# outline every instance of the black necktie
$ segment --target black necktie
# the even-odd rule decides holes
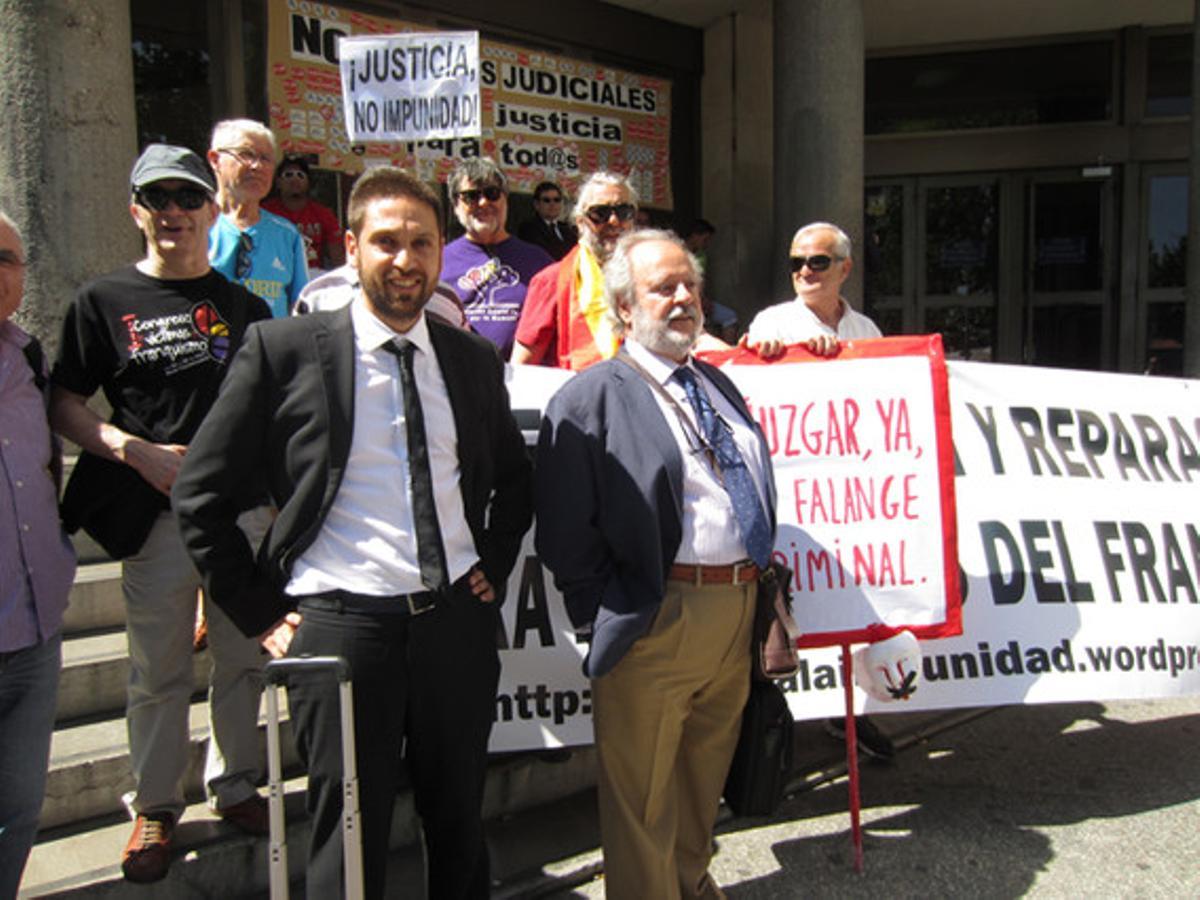
[[[683,366],[675,370],[674,376],[682,385],[696,415],[701,431],[714,452],[722,483],[731,500],[740,535],[749,556],[760,568],[769,564],[772,545],[771,527],[749,470],[728,426],[720,420],[704,387],[690,368]]]
[[[405,415],[409,470],[412,488],[413,514],[417,540],[417,553],[422,583],[430,590],[441,591],[448,585],[448,578],[445,552],[437,516],[422,407],[413,371],[414,344],[410,341],[401,341],[399,346],[390,341],[382,346],[398,358]]]

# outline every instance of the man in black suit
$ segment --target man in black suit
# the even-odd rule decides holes
[[[190,447],[173,494],[184,539],[211,596],[247,634],[261,635],[272,656],[333,653],[348,658],[354,685],[366,895],[383,897],[389,827],[402,745],[424,829],[429,897],[487,897],[490,879],[481,818],[486,756],[499,670],[496,642],[498,602],[531,517],[530,464],[504,388],[502,364],[488,341],[428,319],[422,309],[438,281],[443,246],[440,201],[429,188],[403,171],[381,167],[361,176],[350,195],[346,254],[359,273],[362,292],[346,309],[271,322],[250,330],[219,399]],[[300,752],[309,769],[308,806],[313,818],[307,878],[309,897],[338,896],[342,854],[338,706],[335,686],[307,680],[290,685],[289,704]],[[266,488],[280,511],[255,560],[233,520],[243,502]]]
[[[519,225],[518,238],[543,247],[555,261],[561,260],[578,241],[578,232],[574,226],[562,220],[564,196],[560,187],[553,182],[545,181],[535,187],[533,202],[536,216]]]
[[[720,371],[690,354],[702,331],[701,278],[696,262],[676,235],[646,229],[621,237],[604,269],[606,298],[627,339],[618,356],[589,367],[563,386],[547,406],[536,457],[537,551],[556,579],[573,625],[591,638],[584,671],[591,677],[606,891],[609,897],[724,897],[708,873],[712,831],[749,687],[751,636],[758,572],[769,561],[774,529],[774,490],[768,449],[736,386]]]

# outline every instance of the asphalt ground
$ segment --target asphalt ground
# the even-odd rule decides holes
[[[856,873],[850,832],[843,749],[814,722],[798,727],[798,776],[792,793],[774,816],[764,819],[734,819],[722,814],[712,872],[732,900],[779,898],[1083,897],[1199,898],[1200,887],[1200,696],[1164,700],[1081,703],[874,717],[901,749],[890,764],[865,763],[860,770],[865,867]],[[592,839],[587,849],[545,865],[534,877],[510,881],[498,895],[516,897],[603,898],[602,862]],[[588,821],[591,793],[577,797],[572,821]]]

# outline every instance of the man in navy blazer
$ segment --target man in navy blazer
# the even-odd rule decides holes
[[[607,891],[611,897],[723,897],[708,873],[712,829],[748,691],[751,636],[758,571],[768,563],[774,532],[774,496],[769,451],[737,388],[722,372],[690,356],[703,327],[698,266],[678,237],[662,231],[637,231],[621,239],[604,271],[609,305],[627,337],[621,353],[578,374],[548,404],[539,440],[536,469],[537,549],[563,594],[573,626],[591,636],[585,671],[592,679],[594,721],[600,770],[600,808]]]
[[[481,819],[487,747],[498,679],[497,606],[531,517],[531,467],[504,388],[502,365],[489,341],[426,318],[423,307],[438,282],[443,244],[440,200],[425,184],[398,169],[381,168],[361,176],[350,196],[346,245],[363,289],[347,308],[267,323],[250,330],[216,404],[191,445],[173,494],[184,539],[210,595],[248,635],[260,635],[272,655],[338,654],[349,660],[354,686],[366,896],[382,898],[394,791],[402,745],[424,831],[429,897],[487,897],[491,881]],[[309,768],[308,806],[313,820],[306,888],[309,896],[338,896],[341,882],[341,774],[336,686],[298,679],[289,685],[289,705],[301,756]],[[279,513],[256,558],[234,521],[237,511],[266,491]]]

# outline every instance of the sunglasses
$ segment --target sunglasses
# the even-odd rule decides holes
[[[835,259],[839,259],[826,254],[817,254],[809,256],[791,256],[790,261],[791,271],[798,274],[806,265],[813,272],[823,272],[829,269]]]
[[[180,210],[194,211],[203,207],[210,199],[210,195],[204,190],[194,187],[184,187],[173,190],[152,185],[135,190],[135,197],[140,206],[156,212],[164,212],[173,201]]]
[[[239,279],[245,278],[251,271],[253,264],[251,256],[254,245],[253,240],[248,233],[244,232],[240,234],[237,253],[235,259],[235,277]]]
[[[549,204],[557,204],[562,202],[562,196],[557,196],[543,195],[538,202]]]
[[[460,191],[456,194],[457,199],[464,201],[469,205],[475,205],[480,202],[481,197],[485,198],[489,201],[495,203],[504,195],[504,191],[500,188],[496,186],[488,186],[481,189],[468,189]]]
[[[603,225],[610,221],[614,213],[620,222],[627,222],[633,219],[636,212],[635,206],[627,203],[621,204],[603,204],[590,207],[585,211],[585,215],[593,224],[598,226]]]

